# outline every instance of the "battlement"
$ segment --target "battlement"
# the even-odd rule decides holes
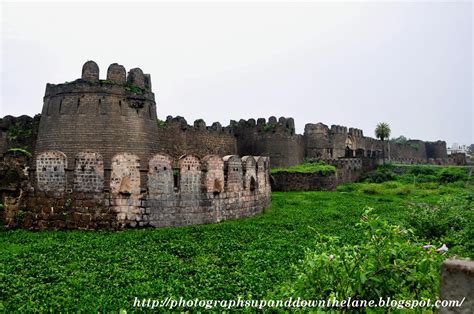
[[[107,73],[107,77],[106,81],[110,84],[124,85],[135,86],[139,88],[144,90],[151,91],[151,79],[150,74],[144,74],[140,68],[134,68],[129,71],[127,76],[125,67],[116,63],[112,63],[108,68]],[[90,60],[85,63],[82,68],[82,73],[81,80],[86,82],[95,83],[99,81],[100,73],[99,67],[96,62]]]
[[[61,84],[47,84],[45,94],[36,148],[37,152],[53,150],[59,150],[65,153],[71,161],[78,152],[89,150],[96,151],[104,156],[105,166],[109,168],[112,157],[117,153],[124,151],[134,151],[143,161],[154,153],[158,153],[158,144],[156,138],[157,129],[156,104],[151,88],[150,76],[145,74],[140,68],[131,69],[126,76],[124,67],[115,63],[109,66],[107,73],[107,80],[99,80],[99,66],[94,61],[88,61],[83,65],[81,78],[74,81]]]
[[[355,137],[363,137],[363,131],[361,129],[353,128],[349,128],[349,134],[350,134]]]
[[[76,192],[103,192],[107,190],[105,177],[110,178],[110,192],[118,194],[139,194],[144,190],[140,187],[146,186],[147,193],[154,194],[191,192],[195,193],[238,192],[268,185],[269,158],[261,156],[245,156],[241,158],[235,154],[222,157],[215,155],[207,155],[201,159],[192,155],[184,155],[177,159],[165,154],[155,154],[147,162],[148,167],[144,169],[140,167],[140,158],[132,153],[122,153],[114,155],[111,162],[112,168],[104,168],[104,159],[101,154],[92,151],[78,152],[68,168],[68,157],[61,151],[46,151],[39,153],[36,157],[36,167],[31,170],[36,172],[36,186],[39,191]],[[141,184],[140,172],[147,172],[148,176],[146,185]],[[104,175],[107,171],[110,175]]]
[[[117,95],[136,100],[148,100],[154,102],[154,96],[151,90],[151,78],[150,74],[144,74],[140,68],[135,68],[130,70],[127,75],[124,67],[116,63],[111,64],[108,68],[106,80],[100,80],[99,75],[99,66],[93,61],[88,61],[83,65],[81,78],[73,81],[60,84],[47,84],[45,94],[45,98],[59,95],[80,94],[84,97],[84,94],[100,94],[103,98],[107,95]]]
[[[256,131],[266,133],[277,133],[291,135],[295,135],[295,123],[293,118],[289,118],[281,117],[278,120],[275,116],[271,116],[268,121],[264,118],[259,118],[256,120],[252,118],[247,120],[241,119],[239,121],[231,120],[230,123],[229,128],[233,130],[237,133],[248,130]]]
[[[72,224],[71,228],[79,228],[94,229],[103,223],[112,228],[128,226],[132,227],[149,225],[157,227],[187,225],[216,222],[250,216],[260,212],[271,203],[271,189],[269,177],[269,158],[261,156],[244,156],[230,155],[222,157],[215,155],[208,155],[201,158],[191,155],[184,155],[177,159],[165,154],[155,154],[144,162],[148,165],[144,170],[140,165],[140,158],[136,154],[125,152],[114,155],[109,163],[111,168],[104,167],[106,162],[100,153],[92,151],[78,152],[73,160],[68,160],[67,155],[60,151],[44,151],[36,155],[36,167],[29,170],[34,179],[24,205],[28,221],[36,228],[43,228],[47,227],[62,228],[68,223]]]
[[[331,129],[330,129],[333,134],[347,134],[347,127],[338,125],[331,125]]]
[[[182,130],[195,131],[205,131],[218,132],[216,133],[223,132],[228,133],[232,130],[226,127],[224,127],[218,122],[214,122],[209,127],[203,119],[198,119],[194,121],[193,125],[189,125],[185,118],[180,116],[174,117],[170,115],[166,117],[165,123],[163,127],[178,125]]]
[[[315,124],[309,123],[305,125],[304,134],[307,135],[318,134],[322,134],[327,135],[329,131],[329,127],[326,125],[322,123],[317,123]]]

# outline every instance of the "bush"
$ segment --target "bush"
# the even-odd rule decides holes
[[[29,157],[33,156],[32,155],[30,152],[25,149],[21,148],[18,148],[14,147],[16,148],[11,148],[7,150],[8,153],[12,153],[14,155],[23,155]]]
[[[438,175],[440,183],[449,183],[459,181],[466,181],[467,179],[467,173],[466,169],[453,167],[450,167],[446,168],[442,168]]]
[[[411,187],[406,185],[405,186],[401,186],[392,190],[391,193],[397,195],[407,195],[411,193],[412,191]]]
[[[373,215],[372,210],[368,209],[364,213],[360,223],[356,226],[363,234],[363,238],[355,245],[349,245],[342,242],[339,238],[322,235],[318,235],[316,249],[306,251],[305,258],[299,269],[300,274],[297,280],[285,286],[282,290],[282,294],[288,297],[307,299],[346,299],[350,297],[357,300],[376,300],[380,298],[405,299],[422,299],[429,298],[434,299],[438,298],[439,280],[439,268],[445,257],[441,254],[436,254],[434,248],[423,249],[424,243],[420,243],[411,231],[388,223]]]
[[[396,176],[394,172],[391,169],[387,168],[380,168],[376,170],[369,172],[365,174],[361,177],[361,181],[371,183],[382,183],[388,181],[395,180]]]
[[[428,204],[412,204],[409,208],[408,223],[414,230],[417,236],[428,239],[434,239],[444,242],[450,247],[455,247],[464,248],[463,251],[474,252],[474,244],[471,243],[474,236],[474,228],[473,224],[474,220],[474,193],[470,192],[460,193],[455,193],[451,192],[442,198],[434,205]]]
[[[414,166],[410,168],[409,173],[413,174],[414,175],[432,175],[436,174],[436,172],[434,168],[429,166]]]
[[[372,184],[367,184],[369,185],[365,185],[361,186],[360,191],[365,194],[375,195],[376,194],[380,194],[382,188],[376,185]]]
[[[342,184],[337,186],[336,189],[337,192],[352,192],[357,190],[357,189],[356,185],[352,184]]]

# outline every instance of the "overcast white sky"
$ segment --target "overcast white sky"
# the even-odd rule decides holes
[[[474,143],[473,76],[473,56],[472,3],[468,1],[430,2],[381,2],[250,3],[164,3],[108,2],[99,4],[89,3],[33,3],[1,2],[1,91],[0,115],[33,115],[40,112],[46,83],[60,83],[80,78],[82,64],[88,60],[96,60],[101,70],[101,78],[105,79],[108,65],[115,62],[122,64],[128,69],[139,66],[145,73],[150,73],[157,102],[159,118],[163,119],[168,115],[183,115],[191,125],[195,119],[202,118],[210,125],[215,120],[227,126],[230,120],[275,116],[294,117],[298,132],[302,133],[305,123],[339,124],[363,129],[365,135],[372,136],[375,125],[383,120],[392,126],[392,135],[427,140],[441,139],[466,144]]]

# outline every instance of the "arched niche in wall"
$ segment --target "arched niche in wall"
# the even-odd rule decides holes
[[[216,155],[207,155],[202,159],[203,181],[204,188],[207,193],[213,193],[217,194],[224,191],[224,162],[222,158]]]
[[[239,156],[233,155],[228,155],[223,158],[224,162],[225,191],[230,192],[237,192],[243,190],[243,185],[242,181],[243,177],[242,168],[242,161]]]
[[[78,152],[75,157],[74,184],[74,190],[81,192],[100,192],[103,190],[104,182],[104,168],[103,157],[99,153],[93,152]]]
[[[195,194],[199,194],[201,191],[201,164],[198,158],[194,156],[190,155],[184,155],[179,159],[178,164],[180,171],[180,186],[179,188],[181,193]]]
[[[112,159],[112,168],[110,184],[112,194],[119,194],[125,196],[135,196],[140,194],[140,165],[139,158],[135,155],[128,153],[123,153],[115,155]]]
[[[162,154],[157,154],[152,157],[149,162],[148,181],[148,191],[150,195],[159,194],[172,194],[174,185],[172,164],[173,164],[172,158],[170,156]]]
[[[65,154],[59,151],[46,151],[37,155],[36,160],[37,185],[39,190],[44,191],[50,191],[61,192],[65,191],[66,183],[66,175],[65,170],[67,167],[67,158]]]
[[[256,184],[256,179],[257,175],[256,168],[256,162],[254,157],[252,156],[244,156],[243,158],[242,156],[243,175],[243,179],[244,189],[247,190],[255,190]],[[251,183],[253,178],[253,189],[250,188],[252,188]]]

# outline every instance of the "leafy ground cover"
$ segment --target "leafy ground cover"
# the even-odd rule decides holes
[[[275,168],[271,169],[271,174],[274,174],[282,172],[293,173],[318,173],[324,176],[336,173],[336,169],[333,165],[329,165],[322,161],[314,162],[310,162],[308,161],[295,166],[293,166],[286,168]]]
[[[436,297],[439,266],[443,258],[455,255],[474,258],[474,249],[470,241],[474,236],[473,216],[474,192],[471,184],[466,183],[469,174],[467,169],[449,171],[461,171],[466,175],[453,182],[447,182],[438,175],[444,168],[436,168],[435,174],[417,174],[419,180],[413,181],[413,167],[404,172],[386,167],[378,171],[394,172],[392,180],[381,183],[362,182],[339,186],[337,192],[283,192],[273,193],[272,207],[262,214],[251,218],[211,225],[176,228],[129,230],[119,232],[81,231],[31,232],[23,230],[0,230],[0,311],[43,311],[48,310],[91,311],[132,310],[133,298],[238,299],[262,299],[278,296],[318,296],[309,287],[324,287],[324,295],[363,295],[360,291],[372,292],[371,296],[390,293],[401,286],[398,280],[407,280],[416,287],[420,297]],[[416,272],[420,278],[390,276],[392,260],[407,260],[403,269]],[[431,255],[420,255],[422,245],[439,245],[445,244],[450,248],[441,259],[433,250]],[[345,257],[355,270],[346,274],[342,269],[343,263],[327,264]],[[325,277],[318,267],[332,267],[332,273],[339,276]],[[383,274],[382,284],[370,280],[372,271]],[[371,232],[384,235],[391,240],[372,241]],[[374,247],[384,247],[391,252],[384,254]],[[421,268],[412,264],[418,265],[418,255],[424,258]],[[346,287],[344,291],[337,290],[337,285]]]

